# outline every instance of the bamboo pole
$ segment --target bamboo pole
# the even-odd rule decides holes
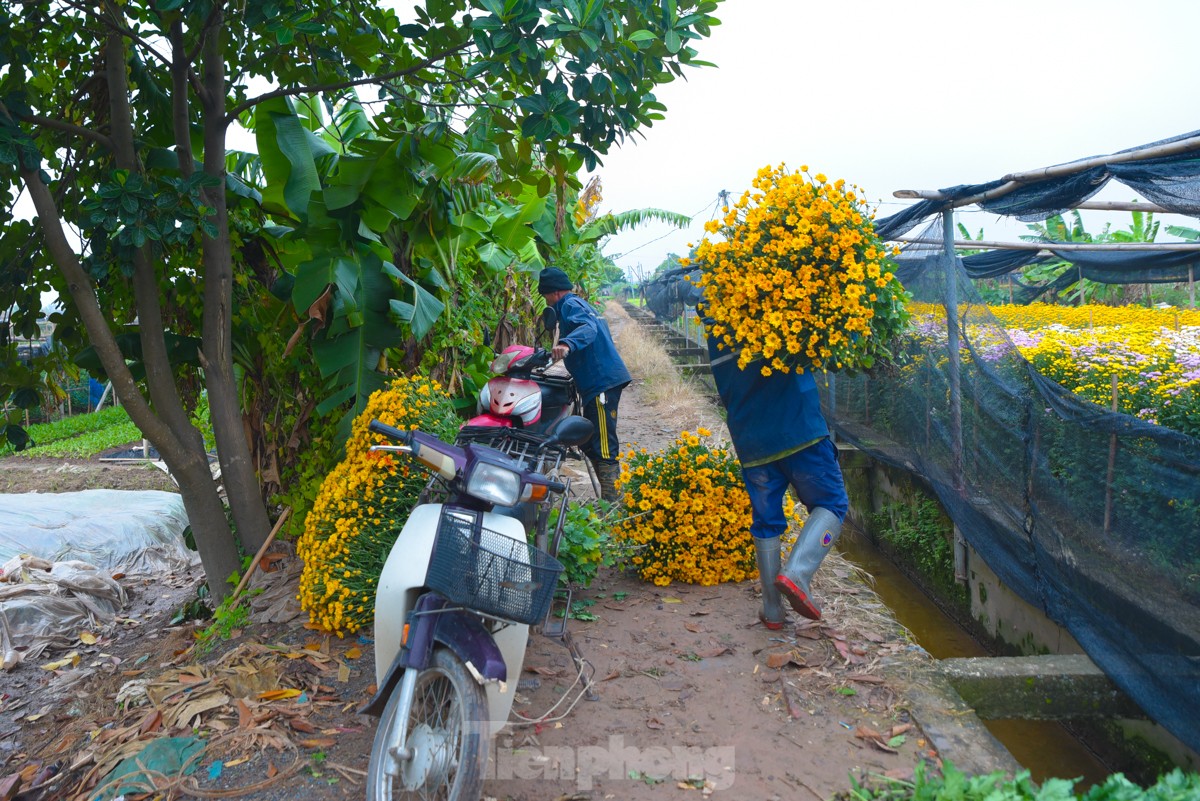
[[[1153,203],[1136,201],[1084,201],[1072,207],[1076,209],[1110,211],[1141,211],[1150,213],[1165,214],[1175,213],[1168,209]],[[905,199],[922,199],[935,200],[948,199],[945,194],[936,190],[898,190],[893,193],[894,197]]]
[[[990,240],[955,240],[951,243],[954,249],[968,249],[1043,250],[1049,253],[1053,251],[1117,251],[1182,252],[1200,251],[1200,242],[1174,243],[1092,243],[1054,242],[1006,242]],[[915,244],[942,245],[944,241],[940,240],[906,237],[898,237],[891,241]]]
[[[1058,165],[1004,175],[1001,179],[1004,183],[990,190],[951,202],[950,208],[956,208],[1003,196],[1028,184],[1052,178],[1075,174],[1098,166],[1157,158],[1200,150],[1200,136],[1169,143],[1105,156],[1092,157]],[[934,200],[949,200],[948,196],[938,190],[900,190],[892,194],[896,197],[929,199]],[[1139,206],[1139,210],[1151,210],[1148,206]]]
[[[1188,267],[1188,279],[1189,293],[1190,307],[1194,309],[1196,305],[1195,300],[1194,269],[1194,263]]]
[[[291,507],[286,507],[277,520],[268,537],[260,547],[253,560],[248,567],[245,574],[230,597],[229,607],[232,608],[241,592],[248,582],[251,576],[257,568],[267,549],[273,541],[291,512]]]
[[[947,345],[949,361],[948,365],[950,386],[951,474],[954,478],[955,488],[960,492],[964,489],[963,472],[963,448],[961,402],[961,387],[958,316],[957,265],[952,246],[953,240],[953,211],[947,210],[942,213],[943,223],[944,259],[946,284],[945,289],[945,306],[947,313]]]
[[[1105,502],[1103,528],[1104,535],[1108,536],[1110,531],[1112,514],[1113,482],[1115,471],[1115,462],[1118,442],[1117,433],[1112,433],[1110,438],[1105,490]],[[1118,384],[1118,376],[1114,373],[1112,377],[1112,392],[1111,409],[1115,414],[1118,410],[1119,395]]]

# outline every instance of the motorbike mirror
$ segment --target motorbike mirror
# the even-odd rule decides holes
[[[543,311],[541,317],[543,329],[548,333],[553,334],[557,323],[557,316],[553,307],[547,306]]]
[[[594,424],[589,420],[579,415],[570,415],[557,422],[550,430],[550,436],[542,446],[543,447],[561,443],[571,447],[582,445],[592,437],[594,430]]]

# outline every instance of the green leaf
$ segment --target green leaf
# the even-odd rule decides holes
[[[391,299],[390,306],[392,313],[408,324],[414,337],[420,339],[430,331],[445,307],[443,303],[408,276],[400,272],[394,265],[388,263],[384,265],[385,272],[396,280],[410,287],[413,293],[413,302],[407,302],[397,299]]]

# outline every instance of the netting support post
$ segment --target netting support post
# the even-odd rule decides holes
[[[950,392],[949,405],[952,465],[951,470],[955,489],[961,493],[964,489],[960,361],[957,273],[954,243],[953,210],[947,209],[942,214],[944,259],[946,283],[945,292],[945,305],[947,316],[947,339]]]
[[[1111,531],[1113,498],[1113,485],[1115,474],[1115,466],[1118,444],[1118,435],[1114,432],[1110,437],[1105,487],[1105,497],[1103,527],[1103,534],[1106,538]],[[1114,373],[1111,378],[1112,387],[1111,408],[1114,414],[1119,411],[1119,376]]]

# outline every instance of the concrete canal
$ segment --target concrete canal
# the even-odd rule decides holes
[[[922,590],[901,571],[864,536],[850,528],[839,541],[838,547],[847,559],[874,577],[874,590],[900,623],[912,632],[915,641],[936,659],[989,656],[986,649],[934,604]],[[986,727],[1031,774],[1039,784],[1048,778],[1081,778],[1076,787],[1077,793],[1103,781],[1111,771],[1103,764],[1061,724],[1055,722],[1022,720],[983,720]]]

